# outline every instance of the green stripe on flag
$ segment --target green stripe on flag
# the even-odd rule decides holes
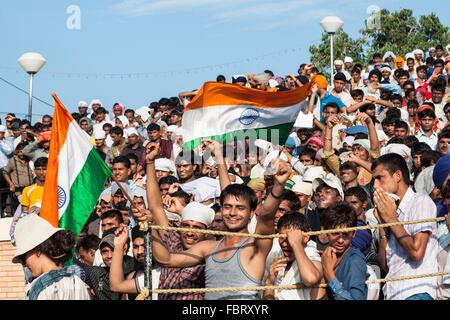
[[[187,152],[195,148],[201,144],[201,140],[209,138],[220,142],[221,143],[227,142],[242,138],[247,136],[259,138],[263,137],[266,140],[270,142],[272,135],[272,131],[278,130],[279,144],[282,145],[285,143],[288,137],[291,132],[294,122],[289,123],[285,123],[269,127],[248,129],[244,129],[230,132],[220,135],[211,136],[207,136],[195,139],[184,143],[183,146],[183,151]],[[262,135],[263,130],[266,130],[266,136]],[[251,130],[252,131],[256,134],[252,134]]]
[[[70,190],[70,201],[64,213],[59,221],[59,227],[73,232],[78,235],[82,229],[95,206],[107,180],[107,179],[112,173],[98,153],[95,148],[92,148],[83,167],[73,183]]]

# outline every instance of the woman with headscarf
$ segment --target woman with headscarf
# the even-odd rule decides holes
[[[28,214],[19,220],[15,228],[14,235],[16,246],[16,252],[12,260],[13,263],[20,263],[31,271],[32,283],[26,288],[26,298],[29,300],[91,300],[89,288],[81,278],[83,274],[78,266],[64,266],[64,264],[72,258],[72,251],[75,245],[75,235],[70,231],[60,228],[55,228],[47,221],[35,214]]]

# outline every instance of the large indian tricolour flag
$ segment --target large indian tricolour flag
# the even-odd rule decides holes
[[[61,103],[57,96],[53,93],[55,108],[53,116],[49,155],[42,203],[40,212],[40,216],[50,222],[53,226],[72,231],[78,235],[92,212],[108,178],[111,172],[94,147],[85,133]]]
[[[182,121],[184,150],[190,150],[201,144],[201,139],[210,138],[223,143],[246,135],[273,142],[276,134],[276,138],[282,146],[291,132],[291,131],[300,109],[300,103],[308,97],[313,83],[313,78],[309,83],[293,90],[273,92],[264,91],[228,83],[212,82],[206,82],[185,109]]]

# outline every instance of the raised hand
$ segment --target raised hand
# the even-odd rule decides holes
[[[129,238],[129,231],[127,226],[121,226],[115,231],[114,246],[117,247],[123,247],[127,242]]]
[[[278,272],[282,271],[286,266],[287,260],[287,258],[279,256],[277,256],[272,264],[270,265],[269,272],[266,282],[266,285],[273,285],[278,274]]]
[[[146,150],[147,154],[146,157],[146,161],[147,163],[152,162],[154,161],[156,157],[159,153],[160,149],[160,144],[157,142],[151,142],[146,145]]]

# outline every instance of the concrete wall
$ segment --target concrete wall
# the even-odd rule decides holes
[[[9,233],[10,225],[13,218],[1,218],[0,221],[0,300],[15,300],[24,299],[24,290],[25,284],[23,268],[20,264],[13,264],[11,261],[15,253],[16,249],[11,243]]]

